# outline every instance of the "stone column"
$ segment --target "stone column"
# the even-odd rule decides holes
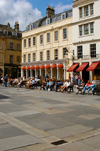
[[[40,77],[41,75],[41,68],[40,70]]]
[[[46,76],[46,67],[45,69],[45,78]]]
[[[27,69],[26,71],[26,79],[27,77]]]
[[[63,64],[64,76],[64,81],[65,79],[65,64]]]
[[[36,72],[36,68],[35,71],[35,78],[37,76]]]
[[[59,77],[59,68],[57,66],[57,80]]]
[[[92,75],[92,71],[89,71],[89,79],[91,83],[93,79]],[[89,67],[92,63],[92,60],[90,56],[89,63]]]
[[[32,70],[30,68],[30,77],[32,77]]]
[[[80,67],[82,63],[82,58],[80,58],[79,65]],[[82,71],[80,71],[81,80],[83,78],[82,75]]]

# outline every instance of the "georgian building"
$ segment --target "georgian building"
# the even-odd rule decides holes
[[[9,23],[6,25],[4,25],[0,24],[0,76],[5,76],[6,74],[10,77],[14,78],[16,77],[20,77],[21,75],[21,64],[20,66],[21,60],[21,38],[22,34],[21,33],[19,30],[19,26],[18,22],[15,22],[15,28],[13,29],[11,28]]]
[[[100,27],[99,29],[100,21],[100,10],[99,8],[100,4],[100,0],[87,0],[89,1],[83,0],[77,0],[73,2],[73,42],[74,58],[73,63],[74,67],[76,64],[76,70],[75,68],[74,72],[79,72],[84,80],[85,80],[85,82],[89,79],[91,80],[89,81],[96,80],[100,79],[100,40]]]
[[[68,78],[69,73],[65,71],[69,68],[72,56],[73,51],[72,50],[72,10],[66,11],[55,15],[55,11],[53,7],[48,6],[47,11],[46,17],[43,18],[27,26],[26,31],[22,33],[22,62],[21,64],[22,68],[21,72],[21,76],[25,75],[27,77],[31,77],[40,76],[43,78],[45,77],[47,73],[48,73],[50,77],[54,76],[58,79],[64,79]]]

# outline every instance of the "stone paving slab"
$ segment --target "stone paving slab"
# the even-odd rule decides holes
[[[4,139],[0,139],[0,151],[4,151],[10,149],[18,148],[24,146],[26,146],[34,144],[40,143],[42,142],[38,139],[30,135],[25,135],[23,136],[18,136]]]
[[[98,118],[100,118],[100,115],[92,114],[87,114],[85,115],[81,115],[77,117],[85,119],[89,120],[92,120]]]
[[[87,127],[80,125],[73,125],[71,126],[59,129],[57,129],[49,131],[47,132],[55,136],[62,138],[77,134],[92,130],[94,128],[88,127]]]
[[[79,142],[84,144],[95,148],[96,149],[100,149],[100,135],[99,135],[92,137],[85,140],[79,141]]]
[[[29,115],[36,114],[40,113],[40,112],[33,110],[24,110],[26,111],[21,111],[8,113],[8,115],[12,116],[13,117],[17,117]]]
[[[95,151],[95,148],[92,147],[82,143],[76,142],[74,143],[72,143],[60,146],[60,148],[65,150],[66,151]]]

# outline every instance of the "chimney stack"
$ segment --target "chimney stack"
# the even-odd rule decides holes
[[[8,21],[7,28],[10,28],[10,23]]]
[[[15,23],[14,27],[15,31],[17,31],[18,33],[19,29],[19,25],[18,21],[16,22]]]
[[[47,18],[48,18],[54,15],[55,13],[55,11],[53,7],[50,7],[49,4],[46,10],[46,12]]]

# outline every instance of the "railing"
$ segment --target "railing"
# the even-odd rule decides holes
[[[89,55],[84,55],[80,57],[81,56],[73,56],[73,60],[76,60],[81,58],[82,59],[86,59],[86,60],[90,58],[98,58],[99,59],[100,58],[100,54],[92,54],[91,56]]]

